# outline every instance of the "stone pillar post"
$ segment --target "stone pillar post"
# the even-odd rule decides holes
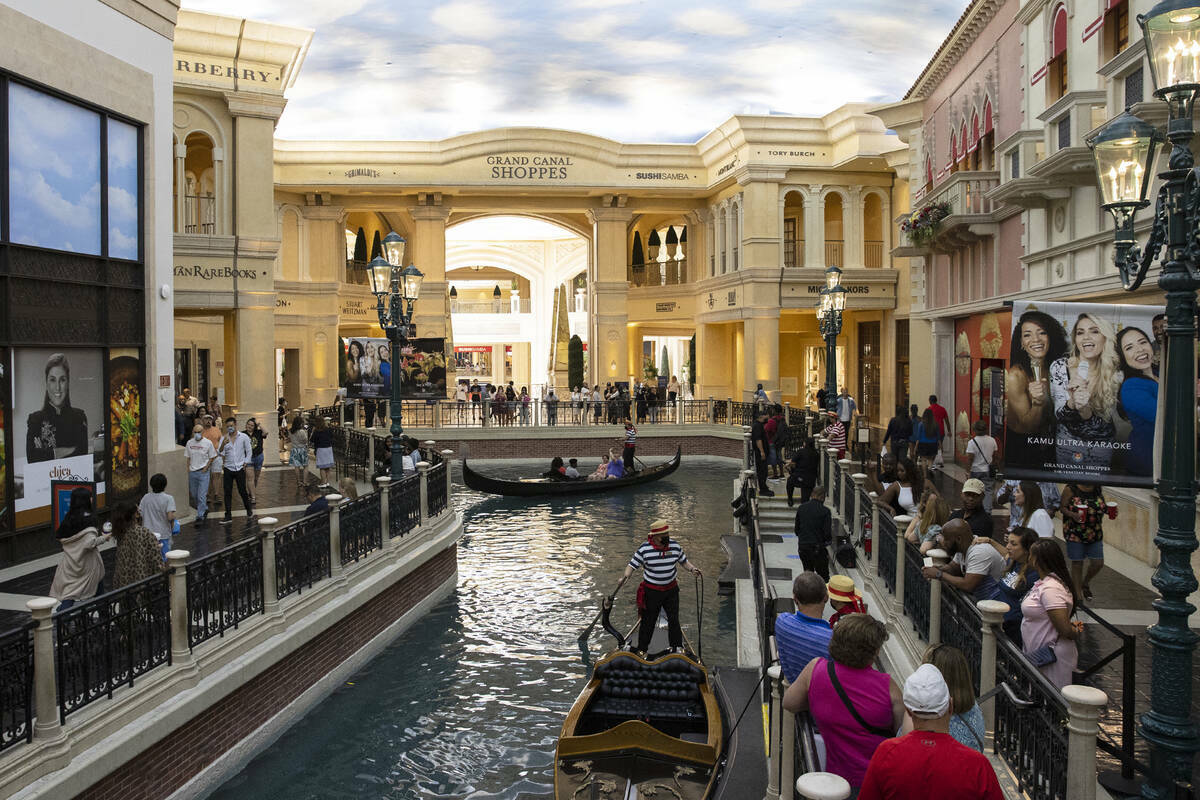
[[[34,738],[39,741],[52,740],[62,737],[62,732],[57,697],[56,663],[52,614],[59,601],[48,597],[39,597],[27,601],[26,606],[30,611],[36,626],[34,630],[33,685],[33,710],[36,720],[34,727]]]
[[[375,468],[376,438],[374,435],[373,428],[367,430],[368,444],[368,470],[373,472]]]
[[[442,204],[441,194],[418,194],[418,205],[408,209],[413,219],[413,228],[406,260],[416,264],[425,275],[420,296],[415,305],[412,322],[417,326],[418,334],[423,337],[444,337],[449,333],[449,316],[446,312],[448,288],[445,273],[445,226],[452,209]]]
[[[341,494],[327,494],[326,499],[329,506],[330,522],[330,556],[331,578],[336,579],[341,577],[344,572],[341,556],[340,513],[340,505],[343,498]]]
[[[931,645],[940,643],[941,597],[943,586],[942,581],[934,579],[930,583],[930,624],[929,641]],[[932,559],[935,565],[943,566],[949,562],[949,556],[947,552],[939,548],[927,551],[926,555]]]
[[[982,616],[981,633],[980,694],[984,694],[994,688],[996,681],[996,651],[997,645],[996,632],[1009,608],[1008,604],[994,600],[985,600],[975,603]],[[985,728],[994,731],[995,703],[992,701],[985,704],[982,709],[985,720]],[[1095,772],[1093,763],[1092,782],[1095,785]]]
[[[628,294],[628,225],[632,217],[632,211],[624,208],[624,195],[607,198],[606,207],[589,209],[586,213],[593,226],[594,258],[589,268],[588,282],[591,335],[587,339],[596,352],[591,359],[594,384],[627,379],[630,374],[640,373],[640,363],[629,363],[627,298]]]
[[[427,525],[429,518],[428,485],[428,471],[430,467],[429,463],[425,461],[419,461],[416,465],[419,475],[420,518],[419,524],[422,528]]]
[[[861,536],[862,531],[857,529],[860,520],[864,515],[865,511],[862,506],[863,496],[860,490],[864,484],[867,477],[866,473],[855,473],[851,475],[854,486],[854,500],[851,506],[852,512],[851,522],[846,528],[846,533],[853,538],[857,535]]]
[[[850,796],[851,788],[848,782],[840,776],[825,772],[813,772],[801,776],[797,779],[795,788],[800,797],[810,800],[847,800]]]
[[[443,449],[441,453],[445,467],[446,497],[446,511],[451,510],[452,486],[452,466],[451,461],[455,451],[448,449]]]
[[[742,385],[753,388],[760,382],[771,398],[779,398],[779,309],[747,309],[745,313],[760,313],[764,315],[744,318],[743,328],[744,332]]]
[[[377,490],[381,493],[380,502],[380,520],[383,546],[385,549],[399,546],[400,537],[391,538],[390,529],[390,489],[391,481],[390,476],[382,476],[376,479]]]
[[[171,658],[174,665],[186,664],[192,661],[188,630],[189,616],[187,598],[186,566],[190,553],[185,550],[172,550],[167,553],[167,563],[170,570],[168,587],[169,591],[171,643]]]
[[[841,508],[835,503],[834,482],[838,480],[837,461],[837,448],[826,448],[824,458],[826,466],[826,490],[827,498],[826,503],[830,508],[835,519],[841,520]]]
[[[1066,800],[1094,800],[1097,796],[1096,763],[1098,724],[1099,715],[1108,702],[1107,694],[1097,688],[1079,685],[1069,685],[1062,688],[1061,692],[1068,705],[1068,751],[1065,769],[1067,776]]]
[[[279,608],[279,602],[277,594],[276,550],[276,531],[278,527],[278,519],[271,516],[259,518],[258,525],[263,534],[262,563],[264,614],[269,615],[276,613]]]
[[[842,486],[842,511],[843,521],[848,531],[852,529],[854,522],[852,515],[854,509],[853,498],[846,496],[849,494],[845,490],[845,475],[850,473],[853,467],[853,460],[846,458],[837,461],[839,467],[838,474],[838,479]]]
[[[743,429],[743,469],[752,469],[752,448],[751,433],[749,429],[744,426]]]
[[[779,781],[781,798],[787,798],[788,788],[792,786],[795,778],[796,724],[794,713],[783,708],[781,703],[781,733],[779,750],[780,754],[780,774]],[[787,680],[780,677],[779,681],[781,698],[785,694],[788,686]]]
[[[767,800],[779,800],[780,796],[781,737],[781,713],[782,709],[781,670],[780,665],[776,664],[769,667],[767,672],[771,687],[770,727],[768,747],[768,780],[766,796]]]
[[[715,425],[715,402],[713,396],[708,396],[708,425]]]
[[[896,618],[904,617],[904,610],[906,566],[905,552],[906,542],[905,535],[908,525],[912,522],[912,517],[902,514],[894,517],[897,554],[895,568],[895,595],[893,601]]]

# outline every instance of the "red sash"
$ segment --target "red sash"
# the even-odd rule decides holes
[[[644,612],[646,608],[645,597],[646,590],[657,591],[667,591],[677,587],[677,581],[673,580],[670,584],[663,586],[651,586],[644,581],[639,584],[636,595],[636,602],[639,613]]]

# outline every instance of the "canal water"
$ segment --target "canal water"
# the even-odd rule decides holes
[[[674,475],[647,486],[608,495],[556,499],[502,498],[472,492],[456,483],[453,502],[465,519],[465,537],[459,546],[457,590],[210,796],[222,800],[286,797],[290,800],[455,798],[525,800],[552,796],[554,748],[565,714],[586,681],[589,661],[611,648],[614,639],[596,628],[584,649],[576,638],[598,610],[599,597],[614,588],[629,558],[657,517],[668,521],[691,561],[703,569],[703,613],[697,621],[697,587],[690,573],[681,572],[681,614],[685,635],[701,644],[704,660],[713,666],[736,663],[735,616],[732,596],[718,596],[717,577],[727,560],[719,539],[732,528],[729,502],[737,467],[722,459],[687,459]],[[633,577],[619,595],[612,618],[622,630],[635,620]],[[481,470],[504,478],[544,470],[544,463],[481,465]]]

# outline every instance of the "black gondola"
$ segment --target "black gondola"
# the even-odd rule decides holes
[[[494,494],[521,497],[601,492],[655,481],[672,474],[679,466],[681,459],[681,449],[677,447],[676,454],[669,461],[644,469],[626,477],[600,480],[570,480],[543,478],[534,478],[515,480],[505,480],[488,477],[471,470],[464,458],[462,465],[464,483],[473,490]]]

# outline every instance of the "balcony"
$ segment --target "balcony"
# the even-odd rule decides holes
[[[826,239],[824,244],[825,246],[825,264],[844,266],[846,262],[844,257],[845,253],[844,242],[843,240]]]
[[[879,240],[864,240],[864,267],[871,268],[879,268],[883,267],[883,241]]]
[[[784,247],[784,266],[788,268],[805,267],[805,239],[797,239],[785,238]]]
[[[924,197],[924,205],[948,204],[950,214],[941,220],[932,239],[922,245],[901,246],[893,250],[893,255],[906,256],[921,255],[923,251],[948,252],[984,237],[996,235],[998,219],[997,212],[1002,206],[989,195],[999,184],[999,173],[994,171],[959,171],[953,173]]]
[[[634,287],[646,287],[679,285],[687,283],[687,261],[685,259],[660,262],[653,262],[642,264],[634,264],[629,267],[630,285]]]
[[[204,235],[211,236],[215,234],[216,203],[213,195],[209,194],[204,196],[190,195],[184,195],[183,216],[181,223],[177,228],[177,232],[194,235]]]
[[[347,259],[344,277],[344,282],[348,284],[365,286],[369,286],[369,279],[366,270],[367,262]]]

